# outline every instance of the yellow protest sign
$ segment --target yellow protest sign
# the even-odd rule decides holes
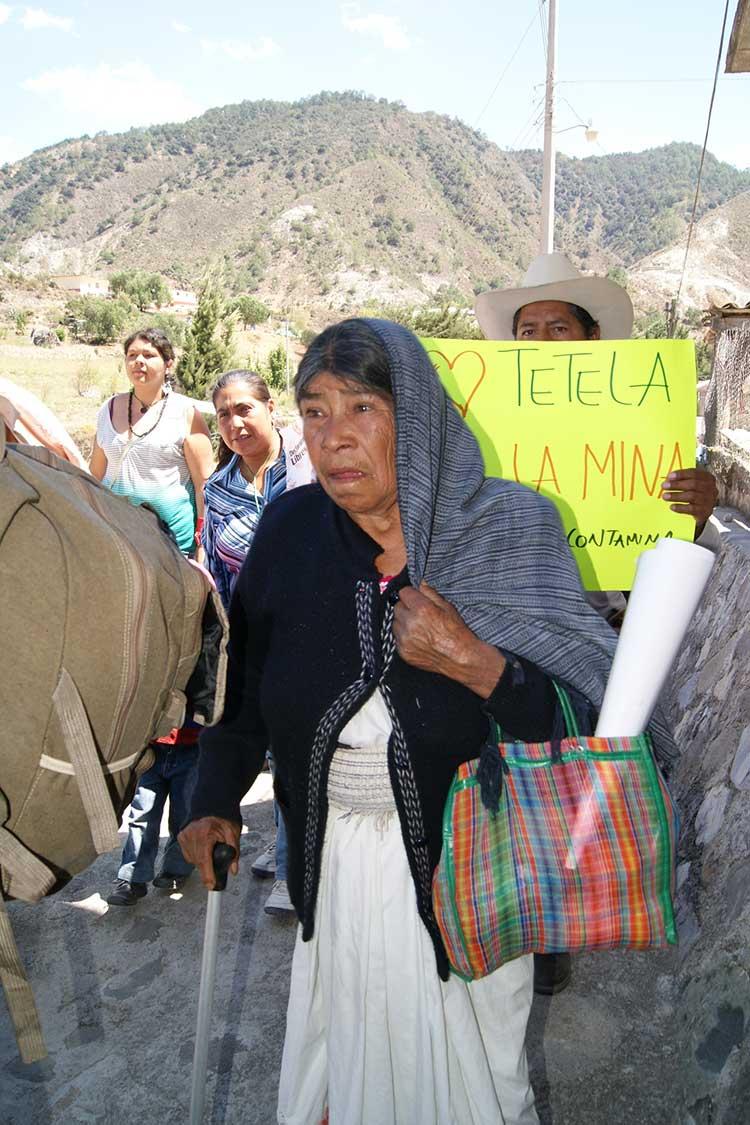
[[[637,556],[663,536],[692,540],[695,524],[691,517],[674,514],[660,495],[660,486],[670,471],[695,465],[696,372],[693,342],[686,340],[569,341],[555,343],[422,339],[424,345],[448,393],[479,441],[488,474],[522,482],[555,501],[586,589],[631,589]]]

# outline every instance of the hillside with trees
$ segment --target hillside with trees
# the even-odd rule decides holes
[[[700,150],[698,146],[685,143],[674,143],[639,153],[628,153],[574,160],[561,154],[557,156],[556,208],[563,244],[591,253],[595,245],[615,256],[626,266],[676,241],[683,233],[692,207]],[[707,153],[702,178],[698,218],[750,188],[750,173],[741,171]],[[540,192],[542,179],[542,158],[540,152],[527,151],[516,154],[517,161]]]
[[[456,293],[469,303],[477,291],[515,282],[537,249],[541,160],[539,152],[505,152],[462,122],[432,113],[412,113],[399,104],[351,92],[321,94],[296,103],[247,102],[212,110],[188,122],[67,140],[0,170],[0,258],[25,275],[94,272],[113,275],[143,270],[141,293],[128,294],[138,305],[147,301],[146,275],[158,274],[177,284],[198,285],[210,266],[220,265],[230,295],[251,295],[274,309],[326,308],[338,311],[367,303],[421,304]],[[675,242],[684,232],[700,153],[696,145],[672,144],[645,153],[558,160],[558,242],[581,267],[602,271],[624,267]],[[700,213],[719,207],[750,189],[750,174],[708,158]]]

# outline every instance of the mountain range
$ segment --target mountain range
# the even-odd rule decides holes
[[[539,151],[504,151],[456,118],[409,111],[401,104],[350,92],[320,94],[296,103],[250,101],[215,109],[187,122],[67,140],[0,169],[0,260],[25,273],[107,273],[134,266],[162,273],[177,283],[196,284],[207,267],[219,261],[231,290],[254,292],[277,308],[322,307],[341,309],[377,302],[424,303],[436,295],[464,295],[516,282],[537,250],[542,160]],[[626,270],[638,303],[661,301],[676,285],[700,156],[698,145],[675,143],[643,152],[558,159],[556,187],[556,243],[580,268],[601,272]],[[750,271],[745,263],[750,225],[750,175],[708,155],[705,162],[687,300],[698,304],[707,299],[750,300]]]

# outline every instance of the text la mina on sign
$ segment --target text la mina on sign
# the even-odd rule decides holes
[[[539,491],[555,492],[571,501],[590,499],[594,493],[627,503],[638,498],[655,496],[662,481],[675,469],[684,467],[679,441],[668,447],[663,443],[650,447],[648,453],[644,453],[639,444],[611,441],[605,444],[584,443],[576,474],[575,488],[567,480],[562,488],[551,447],[548,443],[531,451],[521,448],[520,443],[513,443],[512,466],[514,479]],[[564,463],[568,469],[571,463],[567,457]]]

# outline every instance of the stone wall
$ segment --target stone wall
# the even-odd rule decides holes
[[[675,667],[667,696],[681,757],[671,783],[683,817],[678,872],[678,917],[680,940],[675,988],[675,1050],[682,1062],[674,1120],[681,1125],[739,1125],[750,1120],[750,532],[740,517],[724,511],[712,520],[717,542],[717,561],[708,588]]]
[[[722,435],[719,439],[720,444],[709,448],[708,453],[708,467],[717,480],[719,488],[719,503],[736,508],[746,516],[750,516],[750,459],[738,454],[737,446]]]
[[[711,377],[701,397],[701,408],[705,423],[704,438],[708,453],[708,467],[717,479],[721,504],[732,506],[750,516],[750,310],[732,310],[732,315],[719,313],[713,322],[716,340]]]

